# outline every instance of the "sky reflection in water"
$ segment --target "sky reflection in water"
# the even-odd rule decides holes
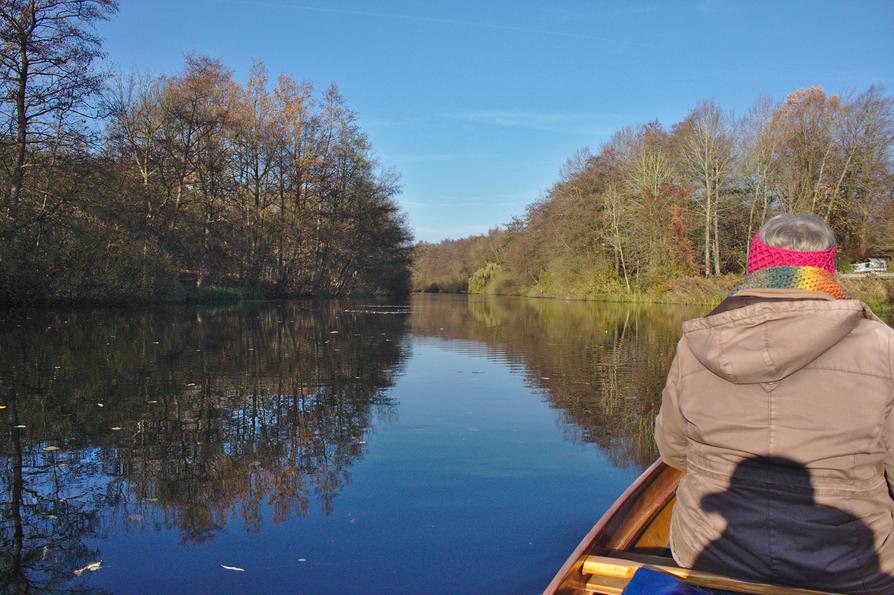
[[[7,313],[0,335],[0,472],[2,482],[0,576],[13,590],[88,589],[122,592],[538,592],[597,517],[655,455],[650,428],[682,318],[698,315],[698,309],[526,300],[420,296],[404,309],[342,302],[296,302],[216,308],[32,310]],[[102,568],[75,576],[74,571],[101,559]]]

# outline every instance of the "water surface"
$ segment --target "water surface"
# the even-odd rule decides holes
[[[13,591],[71,589],[122,592],[294,592],[321,593],[443,592],[534,593],[542,589],[591,524],[656,454],[651,438],[652,424],[682,319],[699,314],[699,309],[532,300],[422,296],[402,305],[343,302],[256,303],[227,308],[69,309],[14,311],[5,314],[0,335],[0,523],[0,573]],[[100,560],[100,569],[74,572]]]

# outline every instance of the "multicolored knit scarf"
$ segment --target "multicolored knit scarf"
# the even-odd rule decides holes
[[[837,299],[848,299],[849,295],[846,289],[835,280],[833,274],[825,269],[811,266],[777,266],[760,269],[749,275],[744,282],[735,288],[730,295],[734,295],[746,289],[764,289],[769,288],[820,291],[828,294]]]

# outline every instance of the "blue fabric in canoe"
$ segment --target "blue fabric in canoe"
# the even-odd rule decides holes
[[[645,567],[638,568],[624,590],[622,595],[707,595],[713,592],[700,589],[687,585],[672,575]]]

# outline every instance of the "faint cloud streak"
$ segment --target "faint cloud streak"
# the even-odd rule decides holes
[[[611,135],[618,127],[608,124],[607,120],[613,120],[625,117],[621,114],[601,113],[572,113],[546,112],[519,110],[474,110],[445,114],[446,118],[478,124],[510,128],[517,128],[568,134],[595,135]]]
[[[599,42],[626,47],[651,47],[645,44],[585,34],[495,23],[491,23],[448,18],[432,17],[417,15],[314,6],[270,1],[266,0],[215,0],[216,2],[261,7],[289,9],[316,12],[368,17],[384,19],[403,20],[436,24],[442,24],[529,34]]]
[[[423,226],[415,226],[414,233],[417,238],[421,235],[435,235],[441,239],[431,239],[426,241],[439,241],[443,239],[459,238],[474,235],[487,233],[491,229],[499,226],[487,225],[466,225],[462,226],[439,226],[435,227]]]
[[[383,155],[381,159],[383,161],[404,163],[411,162],[434,162],[451,161],[475,159],[494,159],[501,156],[493,153],[438,153],[424,154],[426,153],[414,154],[410,154]]]

